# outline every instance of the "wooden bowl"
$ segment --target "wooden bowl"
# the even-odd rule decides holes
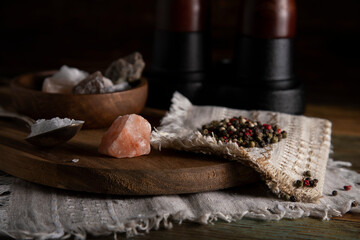
[[[18,112],[33,118],[34,119],[49,119],[55,117],[68,118],[85,121],[84,128],[104,128],[110,126],[113,121],[120,115],[135,113],[140,113],[144,107],[148,96],[148,83],[145,78],[141,78],[139,83],[131,89],[125,91],[119,92],[100,94],[68,94],[46,93],[41,91],[43,80],[47,77],[53,75],[55,71],[42,72],[26,74],[19,76],[11,81],[12,98],[14,106]]]

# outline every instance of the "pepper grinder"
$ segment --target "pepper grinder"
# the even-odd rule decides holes
[[[251,102],[245,108],[270,110],[296,114],[300,114],[304,112],[304,88],[300,81],[295,77],[294,70],[294,40],[296,24],[296,7],[295,0],[243,0],[239,16],[239,26],[234,59],[235,77],[235,85],[239,87],[241,91]]]
[[[197,98],[206,78],[208,69],[211,63],[211,56],[209,26],[209,4],[207,0],[157,0],[156,21],[153,50],[153,58],[150,72],[148,76],[149,80],[149,92],[148,105],[152,107],[165,108],[169,107],[172,95],[175,91],[179,91],[195,103]]]

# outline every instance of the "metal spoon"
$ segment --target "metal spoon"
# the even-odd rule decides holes
[[[25,140],[34,145],[42,147],[52,147],[66,142],[76,135],[80,130],[83,125],[84,121],[77,121],[69,125],[52,130],[39,134],[27,137]],[[0,117],[14,118],[23,121],[30,130],[31,126],[35,123],[35,120],[25,116],[15,113],[10,112],[3,110],[0,106]]]

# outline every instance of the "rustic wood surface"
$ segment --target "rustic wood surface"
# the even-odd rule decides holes
[[[226,161],[219,157],[168,150],[157,151],[153,148],[149,155],[130,158],[117,159],[99,154],[97,150],[102,136],[105,130],[82,130],[75,137],[65,144],[51,148],[38,148],[24,141],[28,133],[21,128],[17,122],[1,120],[0,131],[0,170],[20,178],[33,182],[65,189],[110,194],[133,195],[174,194],[185,193],[190,193],[222,189],[259,181],[259,176],[255,171],[238,163]],[[72,159],[80,159],[73,163]]]
[[[12,96],[14,106],[19,112],[35,119],[45,118],[48,119],[54,117],[65,117],[85,121],[84,128],[102,128],[110,126],[117,116],[132,113],[140,113],[144,107],[147,99],[148,84],[146,79],[142,78],[139,84],[127,91],[103,94],[78,94],[74,95],[64,94],[53,94],[41,92],[41,88],[44,78],[54,73],[54,71],[41,72],[26,74],[20,76],[11,82]]]

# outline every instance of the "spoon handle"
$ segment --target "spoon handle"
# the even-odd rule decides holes
[[[4,110],[0,105],[0,117],[11,118],[13,118],[21,120],[26,123],[27,127],[30,128],[35,122],[36,121],[26,116],[18,114],[13,112],[8,112],[10,111]]]

